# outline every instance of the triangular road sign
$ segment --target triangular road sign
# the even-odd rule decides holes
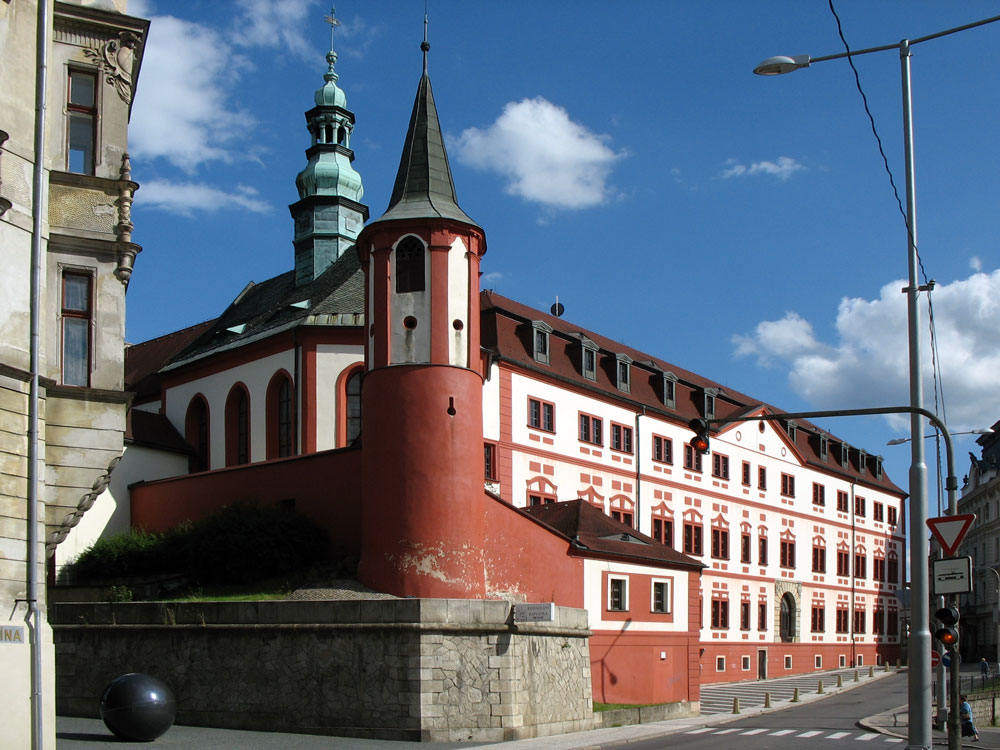
[[[975,514],[961,514],[958,515],[928,518],[926,524],[941,546],[945,557],[951,557],[956,553],[968,530],[972,525],[976,517]]]

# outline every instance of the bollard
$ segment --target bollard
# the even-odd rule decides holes
[[[873,666],[869,666],[869,672],[868,677],[870,677],[870,678],[874,676],[874,668]]]
[[[824,685],[822,680],[821,678],[818,682],[818,687],[817,694],[824,694]]]
[[[764,703],[763,708],[771,708],[771,697],[769,692],[765,692],[764,697]]]
[[[843,685],[843,674],[838,674],[837,677],[837,687],[842,689]]]
[[[897,658],[896,663],[896,668],[897,670],[901,668],[901,662],[900,658]]]
[[[800,688],[796,687],[794,688],[793,697],[791,698],[791,702],[800,702],[799,693],[799,689]]]
[[[854,670],[854,681],[857,682],[860,680],[859,674],[859,670]]]
[[[885,672],[889,672],[890,670],[889,663],[887,662],[885,662],[884,669]]]
[[[740,710],[739,697],[735,696],[733,700],[733,705],[732,714],[740,714]]]

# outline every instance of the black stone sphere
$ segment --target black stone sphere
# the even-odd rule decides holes
[[[173,693],[165,683],[154,677],[139,673],[129,673],[112,680],[104,690],[100,703],[101,717],[108,729],[119,738],[127,741],[151,742],[166,732],[173,724],[176,712],[176,702]]]

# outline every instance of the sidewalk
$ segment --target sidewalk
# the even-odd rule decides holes
[[[903,705],[896,709],[863,719],[858,724],[869,730],[906,739],[908,728],[908,705]],[[1000,727],[977,725],[981,741],[975,742],[970,738],[962,738],[961,748],[979,748],[983,750],[1000,750]],[[933,745],[947,745],[947,733],[943,731],[932,730]]]
[[[756,707],[743,709],[739,714],[725,713],[543,737],[490,744],[425,742],[418,745],[429,750],[450,750],[467,747],[492,748],[507,750],[594,750],[621,743],[657,738],[697,728],[722,724],[819,700],[898,673],[895,669],[889,672],[876,671],[873,677],[864,676],[860,682],[845,681],[844,687],[826,686],[824,694],[801,692],[799,704],[778,700],[770,708]],[[177,725],[155,742],[157,748],[181,748],[204,747],[216,750],[313,750],[330,747],[333,739],[338,750],[384,750],[416,747],[415,743],[378,740],[366,740],[338,737],[215,729]],[[57,750],[110,750],[133,746],[119,741],[109,733],[100,720],[57,717]],[[882,733],[891,734],[898,732],[890,712],[874,727],[865,727]],[[1000,729],[990,731],[999,742],[986,741],[986,734],[982,734],[984,742],[972,743],[971,747],[994,747],[1000,750]],[[829,673],[813,673],[817,678]],[[901,736],[905,736],[906,728],[904,722]],[[770,679],[759,684],[780,681]]]

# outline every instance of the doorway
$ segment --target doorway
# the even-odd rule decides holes
[[[758,649],[758,680],[767,680],[767,649]]]

